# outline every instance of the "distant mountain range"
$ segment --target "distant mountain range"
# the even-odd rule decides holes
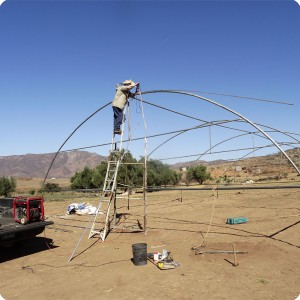
[[[30,154],[22,155],[0,156],[0,176],[13,176],[19,178],[44,178],[54,157],[55,153],[50,153],[46,154]],[[107,157],[99,155],[98,154],[85,151],[72,151],[68,152],[63,152],[59,153],[55,160],[53,165],[50,170],[47,178],[70,178],[77,171],[81,170],[86,166],[94,168],[102,161],[106,161]],[[202,161],[180,162],[169,166],[173,169],[179,169],[186,166],[198,164],[206,165],[224,161],[209,162]]]
[[[189,166],[200,165],[200,164],[205,166],[212,165],[217,165],[228,162],[228,161],[219,159],[219,160],[210,161],[210,162],[202,160],[182,162],[175,163],[175,164],[169,166],[173,169],[178,169]]]
[[[4,156],[0,156],[0,176],[7,176],[37,178],[44,178],[55,154],[56,153],[50,153],[48,154],[30,154],[22,155]],[[108,159],[104,156],[98,155],[99,154],[83,151],[75,151],[71,152],[62,152],[58,154],[50,171],[48,177],[63,178],[70,178],[77,171],[82,170],[86,166],[93,168],[97,166],[102,161]]]
[[[13,176],[17,178],[44,178],[55,154],[56,153],[51,153],[47,154],[31,154],[7,156],[0,156],[0,176]],[[86,166],[94,168],[103,161],[107,160],[107,156],[102,156],[98,154],[85,151],[72,151],[68,152],[62,152],[58,154],[48,175],[48,178],[70,178],[76,171],[80,171]],[[246,158],[241,161],[246,162],[248,167],[252,166],[258,168],[264,166],[264,168],[273,166],[277,169],[280,167],[291,168],[291,165],[284,159],[280,153],[275,154],[253,158]],[[225,165],[232,164],[232,162],[224,160],[208,161],[200,161],[179,162],[169,166],[173,169],[180,169],[188,166],[201,164],[213,168],[224,168]],[[300,166],[300,148],[295,148],[286,151],[297,165]]]

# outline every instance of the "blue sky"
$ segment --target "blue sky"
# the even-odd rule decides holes
[[[252,121],[284,131],[299,134],[300,58],[300,6],[294,1],[120,1],[21,1],[7,0],[0,7],[0,69],[1,133],[0,156],[55,152],[76,127],[93,112],[113,99],[116,83],[129,78],[140,82],[142,91],[169,89],[192,91],[237,111]],[[239,138],[232,138],[240,133],[230,129],[214,126],[191,131],[172,140],[153,153],[152,158],[164,158],[202,153],[212,146],[226,139],[233,139],[213,149],[217,152],[271,144],[261,137],[249,134]],[[190,128],[203,123],[194,119],[190,119],[144,104],[145,127],[140,105],[132,101],[130,117],[131,138]],[[234,120],[236,116],[216,106],[189,96],[160,93],[142,95],[143,100],[207,121]],[[79,129],[65,145],[63,150],[110,143],[112,131],[112,110],[109,105]],[[294,104],[286,105],[200,93],[204,91],[269,99]],[[232,158],[246,154],[247,152],[225,152],[202,157],[207,160]],[[137,157],[144,154],[144,146],[142,142],[133,142],[125,146]],[[171,136],[148,139],[148,153]],[[250,132],[256,130],[247,124],[233,122],[230,126]],[[271,132],[270,136],[279,142],[292,141],[284,135]],[[107,156],[108,147],[95,147],[87,150]],[[257,152],[256,156],[278,151],[273,146]],[[165,161],[171,164],[177,160]]]

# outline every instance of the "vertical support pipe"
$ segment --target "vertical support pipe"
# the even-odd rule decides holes
[[[117,201],[116,196],[116,192],[117,192],[115,188],[114,195],[114,226],[116,226],[116,214],[117,216],[116,208],[117,210],[116,204],[117,206],[116,201]]]
[[[254,159],[255,157],[255,149],[254,151],[255,147],[254,138],[253,131],[251,134],[252,138],[252,142],[253,154]]]
[[[145,147],[144,164],[143,181],[143,191],[144,209],[144,230],[145,236],[147,233],[147,140],[145,136]]]
[[[210,154],[211,152],[212,147],[211,134],[211,126],[207,127],[209,128],[209,135],[210,149]]]

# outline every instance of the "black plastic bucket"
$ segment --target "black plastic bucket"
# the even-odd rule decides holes
[[[133,257],[133,261],[134,265],[139,266],[148,264],[147,263],[147,244],[145,243],[137,243],[139,244],[134,244],[132,245]]]

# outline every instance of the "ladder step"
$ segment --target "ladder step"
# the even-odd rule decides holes
[[[110,150],[110,153],[120,153],[122,151],[118,150]]]
[[[104,232],[101,232],[100,234],[100,238],[104,241],[105,237]]]
[[[89,239],[90,238],[97,234],[101,235],[101,232],[99,231],[91,230],[89,235]]]
[[[107,185],[103,191],[106,192],[112,192],[112,186],[111,185]]]

